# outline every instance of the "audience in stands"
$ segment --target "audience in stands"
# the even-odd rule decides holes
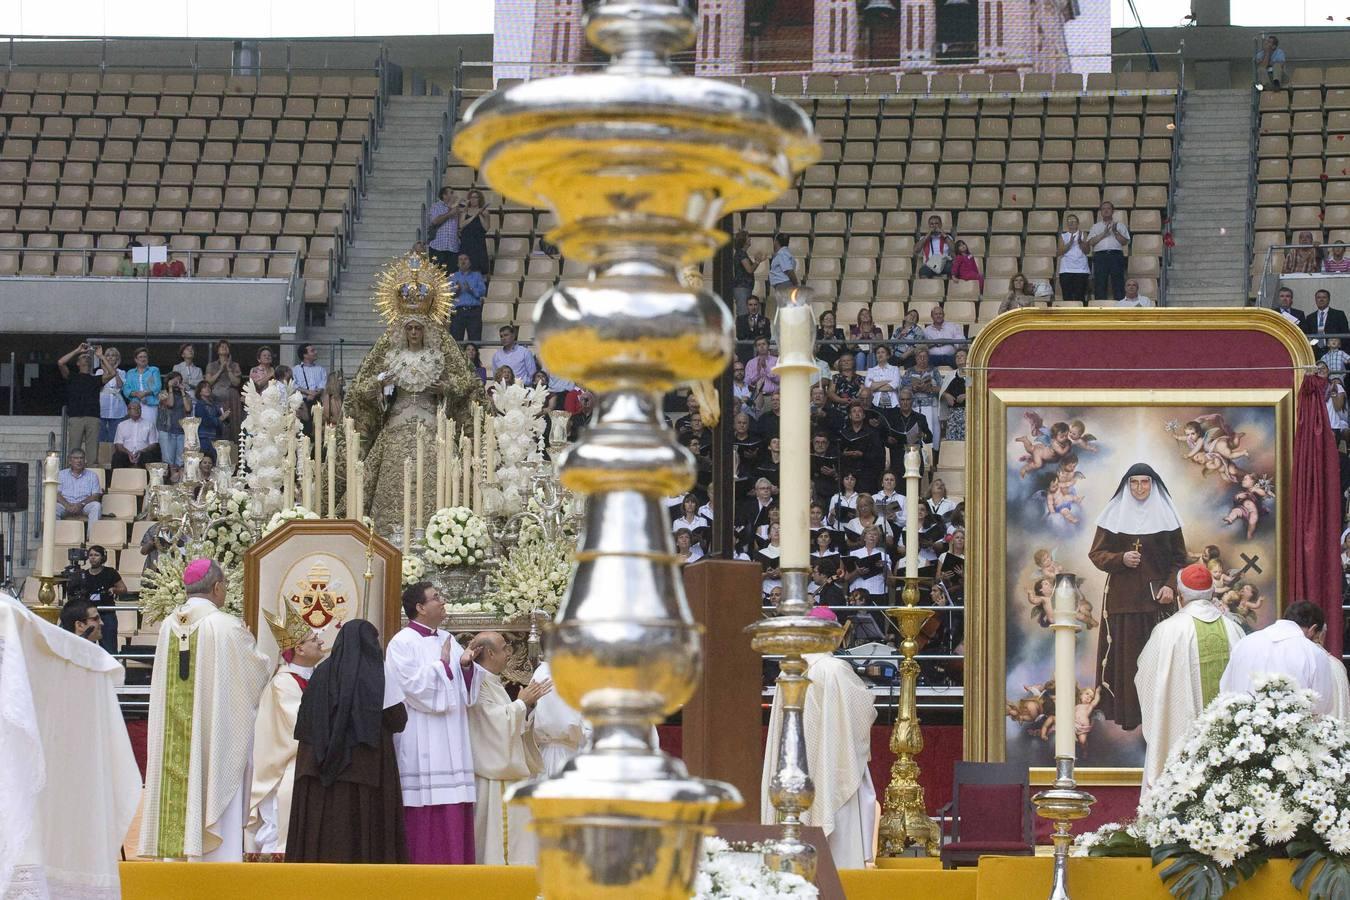
[[[955,254],[951,262],[950,277],[954,280],[977,281],[982,291],[984,284],[984,277],[975,258],[971,255],[967,243],[958,239],[954,244]]]
[[[857,370],[865,370],[876,364],[875,349],[875,342],[885,340],[885,335],[881,328],[874,322],[870,307],[864,306],[858,310],[855,323],[849,327],[849,340],[853,346],[856,366]]]
[[[455,201],[453,190],[449,187],[443,187],[439,193],[439,199],[427,211],[427,231],[431,236],[428,245],[429,257],[432,263],[438,266],[448,274],[455,268],[455,260],[460,248],[459,217],[465,207],[464,201]]]
[[[171,475],[176,476],[183,463],[184,437],[181,421],[184,417],[190,415],[193,403],[192,392],[184,387],[182,374],[172,370],[165,380],[164,389],[159,395],[156,410],[156,427],[163,461],[171,467]]]
[[[486,368],[482,365],[481,356],[481,351],[477,343],[470,342],[462,343],[462,348],[466,358],[469,368],[478,375],[480,382],[486,383],[487,379]]]
[[[345,395],[345,379],[341,370],[330,373],[323,397],[324,418],[326,422],[333,422],[342,421],[343,415],[343,406]]]
[[[1015,274],[1011,280],[1008,293],[998,308],[1000,314],[1015,309],[1032,306],[1035,298],[1034,286],[1021,272]]]
[[[1286,287],[1281,287],[1277,293],[1276,310],[1279,314],[1291,322],[1296,326],[1302,328],[1305,313],[1293,307],[1294,297],[1293,289]]]
[[[1070,214],[1065,218],[1065,230],[1060,233],[1057,240],[1058,272],[1061,294],[1064,300],[1085,302],[1091,271],[1088,256],[1085,250],[1087,235],[1081,231],[1078,215]]]
[[[966,394],[965,365],[967,357],[967,350],[963,348],[958,350],[955,359],[955,368],[942,386],[940,401],[943,412],[942,440],[951,440],[964,441],[966,434]]]
[[[797,271],[797,263],[789,248],[790,239],[786,234],[778,233],[774,237],[776,250],[770,262],[768,277],[768,283],[770,291],[783,290],[799,285],[800,281]]]
[[[134,399],[127,403],[127,417],[118,424],[113,441],[113,451],[111,464],[113,468],[144,468],[149,462],[162,462],[155,422],[142,414],[142,403]]]
[[[768,340],[771,336],[771,321],[763,314],[761,298],[750,294],[744,301],[746,312],[736,317],[736,355],[743,361],[748,361],[754,354],[755,342],[762,338]]]
[[[1139,293],[1139,282],[1134,277],[1126,280],[1124,296],[1115,303],[1120,307],[1151,307],[1155,305],[1152,299]]]
[[[1330,292],[1325,289],[1318,289],[1314,295],[1315,309],[1304,318],[1302,329],[1311,339],[1315,351],[1319,357],[1327,348],[1325,340],[1319,335],[1342,335],[1350,332],[1350,325],[1344,312],[1330,307]]]
[[[205,379],[197,387],[196,395],[192,408],[192,415],[200,420],[198,432],[202,452],[214,460],[216,454],[211,442],[224,438],[227,432],[227,425],[233,418],[233,411],[228,407],[220,403],[210,384]],[[341,419],[329,419],[325,416],[325,421],[341,421]]]
[[[93,374],[92,346],[85,342],[58,359],[58,368],[65,382],[66,443],[67,449],[80,449],[90,458],[97,459],[100,427],[100,395],[104,382],[102,378]],[[72,372],[68,366],[73,357],[76,361],[76,371]]]
[[[494,372],[499,374],[501,367],[506,366],[512,370],[514,377],[513,383],[528,385],[532,382],[534,374],[538,367],[536,360],[530,350],[517,344],[517,331],[513,325],[504,325],[499,328],[499,339],[502,346],[492,355],[491,366]]]
[[[465,204],[459,217],[459,253],[468,255],[470,262],[470,270],[479,273],[485,277],[491,271],[487,240],[490,220],[483,193],[476,188],[467,192]]]
[[[327,368],[317,362],[319,350],[315,344],[305,344],[300,347],[297,364],[293,371],[295,389],[303,396],[298,412],[305,434],[312,436],[312,406],[319,402],[328,380]]]
[[[158,404],[158,397],[163,385],[159,368],[149,365],[149,350],[143,346],[136,350],[133,356],[135,367],[127,372],[123,380],[123,395],[129,403],[133,400],[137,400],[145,407],[152,408]]]
[[[1341,243],[1330,246],[1329,252],[1325,257],[1323,263],[1323,272],[1329,274],[1350,274],[1350,257],[1346,256],[1347,244]]]
[[[754,355],[746,365],[746,382],[751,388],[754,406],[762,412],[768,408],[771,396],[776,395],[779,388],[779,376],[772,371],[777,364],[777,358],[769,354],[769,339],[763,337],[756,339],[754,345]]]
[[[78,449],[71,449],[67,456],[68,465],[58,473],[57,508],[57,519],[85,518],[89,522],[99,521],[101,514],[101,499],[103,491],[99,477],[93,470],[86,468],[87,458],[85,451]]]
[[[1328,380],[1328,388],[1325,402],[1331,429],[1336,432],[1340,432],[1350,428],[1350,409],[1347,409],[1347,395],[1342,378],[1332,376],[1328,365],[1323,361],[1318,361],[1316,368],[1316,375]]]
[[[1327,340],[1328,348],[1319,361],[1326,364],[1332,376],[1343,377],[1350,359],[1350,355],[1342,349],[1342,339],[1333,337]]]
[[[763,254],[751,255],[749,251],[750,237],[749,233],[743,229],[735,233],[733,240],[733,260],[731,278],[732,298],[734,302],[734,311],[738,317],[744,315],[748,310],[748,300],[753,293],[755,284],[755,272],[765,259]]]
[[[271,349],[264,346],[257,351],[256,358],[256,365],[250,370],[249,377],[255,388],[261,393],[273,380],[277,376],[273,365],[274,359]]]
[[[936,439],[940,438],[938,395],[940,391],[937,372],[930,364],[930,355],[927,348],[921,347],[916,351],[914,365],[902,377],[901,386],[911,391],[914,397],[914,408],[924,415],[928,422],[930,430]]]
[[[864,378],[857,370],[855,357],[851,354],[846,353],[839,358],[836,365],[837,371],[830,384],[826,388],[827,397],[830,402],[841,408],[846,408],[857,398],[864,385]]]
[[[930,324],[924,328],[925,335],[933,344],[929,349],[931,361],[935,366],[950,366],[954,363],[957,346],[949,341],[965,341],[964,327],[956,323],[946,321],[945,312],[942,306],[936,304],[930,311]]]
[[[918,275],[922,278],[934,278],[947,276],[951,270],[954,253],[954,241],[953,236],[943,230],[941,215],[929,215],[926,232],[917,236],[914,253],[919,262]]]
[[[209,385],[214,402],[228,415],[220,417],[224,424],[221,437],[232,441],[237,440],[239,426],[242,419],[242,401],[241,392],[243,377],[240,365],[232,359],[232,347],[228,341],[219,340],[215,348],[216,358],[206,366],[203,382]],[[336,421],[341,421],[340,415]]]
[[[1308,274],[1321,272],[1321,252],[1311,231],[1305,230],[1299,233],[1297,239],[1298,246],[1286,252],[1283,270],[1283,274]]]
[[[456,293],[450,325],[450,334],[457,341],[470,340],[481,341],[482,331],[483,299],[487,290],[482,272],[474,269],[472,257],[466,252],[461,251],[457,257],[457,270],[450,275],[449,280]]]
[[[815,356],[833,370],[837,359],[849,351],[844,341],[844,331],[837,327],[835,312],[831,309],[826,309],[820,315],[818,322],[815,349]]]
[[[898,392],[901,386],[902,374],[898,367],[890,363],[890,346],[882,344],[875,349],[876,364],[865,371],[864,378],[867,386],[871,392],[871,400],[874,407],[883,411],[890,410],[898,407]]]
[[[915,407],[915,396],[912,390],[905,388],[898,393],[899,406],[885,418],[888,429],[887,444],[891,451],[890,467],[898,469],[901,465],[904,445],[914,443],[933,445],[936,450],[938,445],[937,438],[929,422],[929,415]]]
[[[1124,295],[1124,286],[1126,263],[1124,252],[1130,241],[1130,233],[1127,227],[1115,218],[1114,205],[1108,200],[1100,205],[1097,221],[1089,231],[1086,244],[1092,251],[1094,298],[1098,300],[1111,299],[1120,300]]]
[[[104,381],[100,394],[100,424],[99,441],[107,443],[112,442],[117,426],[126,416],[127,406],[123,394],[126,372],[120,368],[121,358],[119,349],[111,346],[105,350],[101,347],[96,346],[93,351],[101,364],[94,374]]]
[[[1256,53],[1254,59],[1258,69],[1258,83],[1263,86],[1269,86],[1275,89],[1280,89],[1285,80],[1286,55],[1284,50],[1279,47],[1279,39],[1273,35],[1267,35],[1262,46]]]
[[[179,361],[173,366],[172,371],[179,373],[182,378],[184,387],[190,392],[195,392],[196,386],[204,377],[201,368],[195,365],[195,347],[190,343],[182,343],[179,349]]]
[[[905,312],[902,322],[892,328],[890,338],[895,343],[896,351],[895,362],[899,365],[907,365],[913,362],[918,346],[927,340],[923,328],[919,323],[919,313],[917,308],[910,308]]]

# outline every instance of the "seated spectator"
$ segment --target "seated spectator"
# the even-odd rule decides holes
[[[881,328],[875,324],[870,307],[862,307],[857,314],[856,323],[849,328],[849,337],[855,357],[856,369],[865,370],[876,364],[875,349],[874,342],[883,340],[885,336]]]
[[[732,388],[735,413],[751,415],[757,412],[753,406],[753,392],[745,379],[745,363],[738,359],[734,359],[732,364],[733,372],[733,379]]]
[[[680,529],[674,532],[676,552],[681,564],[696,562],[704,557],[704,552],[701,544],[693,540],[691,533],[688,529]]]
[[[68,453],[68,466],[58,473],[57,507],[56,512],[58,519],[84,518],[91,523],[101,518],[101,506],[102,488],[95,472],[86,468],[86,456],[83,450],[75,449]]]
[[[751,389],[754,404],[761,412],[768,408],[770,398],[779,391],[779,376],[772,371],[777,364],[777,358],[769,354],[769,340],[762,337],[756,340],[754,346],[755,355],[746,363],[746,382]]]
[[[454,301],[452,318],[449,328],[451,336],[457,341],[469,340],[480,341],[482,336],[483,299],[487,289],[482,272],[472,269],[473,263],[471,256],[462,250],[457,257],[457,270],[449,276],[449,282],[457,293]]]
[[[984,284],[984,279],[977,262],[971,254],[965,241],[957,240],[954,245],[955,254],[951,264],[950,277],[955,280],[977,281],[982,291]]]
[[[1262,86],[1269,86],[1277,90],[1281,88],[1282,84],[1285,80],[1286,56],[1285,51],[1279,47],[1279,39],[1273,35],[1267,35],[1262,46],[1256,53],[1254,58],[1258,71],[1258,84]]]
[[[481,357],[481,351],[477,343],[471,342],[462,343],[462,348],[469,367],[479,378],[481,383],[486,383],[487,377],[486,370],[482,364]]]
[[[67,420],[66,434],[67,448],[84,450],[86,457],[97,457],[100,426],[100,395],[104,382],[102,378],[93,374],[92,346],[85,342],[58,359],[58,368],[65,382],[65,412]],[[71,372],[68,364],[72,358],[76,359],[77,371]]]
[[[768,277],[769,291],[783,291],[799,285],[800,281],[797,271],[797,264],[789,248],[790,239],[786,234],[778,233],[774,238],[776,250],[770,261]]]
[[[178,372],[182,377],[184,387],[190,392],[195,391],[196,386],[204,377],[202,369],[195,365],[195,347],[190,343],[182,343],[179,352],[180,361],[174,365],[172,371]]]
[[[736,356],[743,361],[747,361],[755,354],[755,342],[762,338],[766,340],[771,339],[771,322],[762,312],[762,302],[757,296],[751,295],[745,300],[746,313],[736,317]]]
[[[156,427],[163,459],[171,468],[171,476],[175,476],[182,465],[185,436],[180,421],[192,411],[192,393],[184,388],[181,374],[173,370],[166,379],[164,389],[159,396],[159,404],[156,410]]]
[[[103,381],[100,396],[100,421],[99,442],[111,443],[117,426],[126,416],[126,402],[123,395],[126,372],[120,368],[121,358],[119,349],[111,346],[105,350],[99,346],[95,346],[94,352],[100,366],[93,373]]]
[[[695,540],[702,540],[706,538],[706,533],[711,523],[699,514],[700,502],[697,495],[692,493],[686,493],[681,502],[681,514],[672,522],[672,530],[684,529],[690,531]]]
[[[1064,299],[1081,302],[1085,300],[1091,272],[1087,253],[1085,249],[1087,236],[1080,228],[1079,217],[1070,213],[1065,220],[1065,230],[1059,234],[1057,242],[1058,272],[1061,293]]]
[[[918,347],[926,342],[926,338],[923,328],[919,323],[919,313],[917,309],[912,308],[906,311],[902,323],[892,328],[891,339],[896,345],[896,354],[895,361],[897,365],[912,365]]]
[[[931,363],[935,366],[953,365],[957,346],[950,341],[964,342],[965,334],[963,326],[945,321],[945,310],[940,306],[934,306],[930,313],[931,324],[924,328],[925,336],[932,344],[929,349]]]
[[[1033,305],[1035,296],[1033,284],[1027,279],[1025,275],[1019,272],[1015,274],[1011,280],[1009,292],[998,308],[999,314],[1015,309],[1023,308]]]
[[[263,391],[272,381],[275,377],[274,361],[272,352],[269,348],[264,346],[257,351],[255,367],[250,370],[249,378],[259,392]]]
[[[1299,233],[1297,240],[1298,247],[1286,252],[1283,274],[1309,274],[1321,271],[1321,252],[1315,241],[1313,233],[1305,229]]]
[[[837,327],[834,310],[826,309],[820,316],[817,329],[815,352],[817,358],[824,361],[832,370],[838,358],[848,352],[844,339],[843,330]]]
[[[86,599],[79,598],[68,600],[61,608],[59,622],[62,629],[84,638],[96,644],[101,643],[102,617],[95,604]]]
[[[856,360],[852,354],[846,353],[839,358],[836,365],[837,371],[830,384],[826,388],[827,399],[838,407],[846,407],[856,399],[860,390],[864,385],[863,376],[856,371]]]
[[[133,400],[128,403],[128,417],[118,425],[113,442],[112,468],[144,468],[149,462],[161,462],[161,453],[154,421],[142,415],[142,406],[139,401]]]
[[[1323,262],[1323,272],[1330,274],[1350,274],[1350,258],[1346,257],[1347,244],[1342,243],[1330,246],[1329,254],[1325,258]]]
[[[1135,279],[1131,278],[1126,281],[1124,297],[1116,302],[1117,307],[1151,307],[1155,305],[1152,299],[1139,293],[1139,282]]]
[[[196,397],[192,406],[192,416],[200,420],[198,432],[202,452],[210,459],[215,460],[215,453],[213,442],[224,437],[226,423],[231,417],[231,410],[221,405],[213,393],[211,385],[204,381],[197,385]],[[340,418],[325,421],[341,421]]]
[[[492,369],[496,373],[503,365],[512,368],[514,377],[511,383],[530,384],[538,365],[532,353],[529,349],[517,344],[517,330],[510,324],[499,327],[499,337],[502,346],[494,352],[491,362]]]
[[[133,357],[136,366],[127,372],[124,379],[123,396],[129,402],[137,399],[143,406],[152,408],[157,405],[162,383],[160,371],[157,367],[149,365],[149,351],[142,346],[136,350]]]
[[[929,215],[927,232],[917,236],[914,252],[919,261],[918,274],[922,278],[945,277],[950,273],[954,254],[954,241],[952,235],[942,230],[942,218],[938,215]]]
[[[486,206],[483,193],[475,188],[467,192],[465,202],[459,216],[460,255],[467,255],[470,261],[469,270],[484,276],[492,270],[488,250],[487,236],[490,224],[490,213]]]

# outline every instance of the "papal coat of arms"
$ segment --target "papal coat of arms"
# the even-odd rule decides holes
[[[321,629],[336,620],[339,625],[347,619],[348,599],[345,592],[346,586],[334,581],[330,569],[322,561],[316,561],[310,568],[308,574],[294,583],[298,590],[285,599],[305,623],[315,629]]]

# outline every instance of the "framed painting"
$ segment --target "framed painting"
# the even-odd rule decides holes
[[[244,622],[257,637],[259,649],[275,658],[280,654],[269,628],[260,627],[262,610],[279,617],[286,606],[322,635],[325,646],[331,648],[340,625],[352,618],[363,617],[378,627],[382,643],[387,643],[401,626],[401,552],[393,545],[352,520],[293,520],[285,523],[249,547],[244,559]],[[369,548],[372,576],[367,596],[364,576]]]
[[[1060,380],[1019,377],[1015,361],[978,340],[971,360],[978,396],[972,408],[971,484],[966,502],[971,548],[980,565],[970,573],[966,717],[968,758],[1025,763],[1039,782],[1051,780],[1056,728],[1074,728],[1080,782],[1088,784],[1137,784],[1145,751],[1134,679],[1137,657],[1155,624],[1178,609],[1176,579],[1178,570],[1197,561],[1209,568],[1216,585],[1215,599],[1249,632],[1276,620],[1284,603],[1287,496],[1297,378],[1311,357],[1306,344],[1260,314],[1252,322],[1288,341],[1281,387],[1229,372],[1229,387],[1218,387],[1180,373],[1206,365],[1193,354],[1175,366],[1172,388],[1153,384],[1157,368],[1121,347],[1123,364],[1104,379],[1063,369]],[[1078,585],[1077,681],[1073,722],[1055,722],[1050,593],[1056,575],[1072,573]],[[1133,310],[1085,310],[1071,322],[1041,310],[1020,317],[1025,329],[1042,329],[1035,363],[1058,342],[1083,342],[1073,324],[1096,332],[1125,331],[1177,320],[1174,310],[1141,317]],[[1083,370],[1105,372],[1111,356],[1103,356]]]

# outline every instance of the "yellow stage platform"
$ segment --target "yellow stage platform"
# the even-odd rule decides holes
[[[129,862],[121,864],[124,900],[236,900],[241,897],[290,896],[322,897],[326,900],[370,900],[375,897],[445,896],[489,897],[493,900],[536,900],[537,890],[533,869],[520,867],[361,866],[261,864],[196,864]],[[848,900],[894,900],[898,897],[937,897],[943,900],[1043,900],[1048,894],[1052,862],[1049,858],[987,858],[975,869],[944,871],[917,863],[871,870],[840,872]],[[1070,862],[1070,887],[1075,900],[1170,900],[1170,895],[1145,859],[1077,859]],[[1252,880],[1230,895],[1229,900],[1295,900],[1301,896],[1288,883],[1295,864],[1291,861],[1272,861]]]

